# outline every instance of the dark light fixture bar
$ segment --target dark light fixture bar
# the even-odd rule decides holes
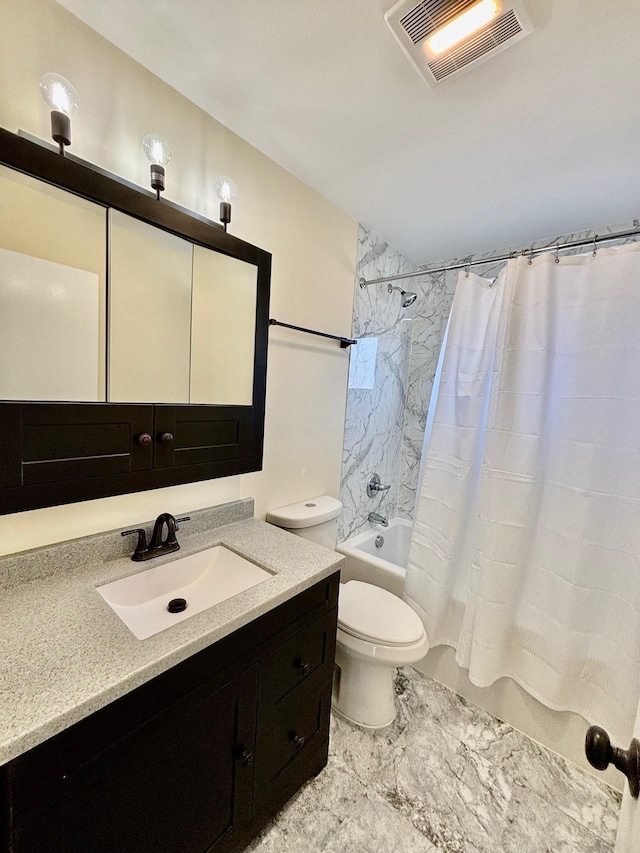
[[[338,341],[340,344],[340,348],[344,349],[357,344],[357,340],[351,339],[322,332],[282,322],[275,319],[270,319],[269,322],[270,326],[278,326],[295,330],[305,333]]]

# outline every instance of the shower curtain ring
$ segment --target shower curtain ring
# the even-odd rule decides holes
[[[555,264],[559,264],[559,244],[556,245],[555,260]]]
[[[529,256],[528,265],[532,265],[533,259],[533,255],[534,251],[533,246],[532,246],[529,252]]]
[[[597,241],[598,235],[596,234],[593,239],[593,247],[594,245],[592,257],[596,258],[597,252]]]
[[[469,278],[470,263],[467,263],[466,267],[465,268],[465,278]]]

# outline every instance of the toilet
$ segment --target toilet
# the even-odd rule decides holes
[[[392,724],[396,714],[393,679],[396,667],[417,663],[428,652],[428,642],[422,621],[406,602],[384,589],[361,581],[351,580],[340,586],[336,656],[338,671],[333,702],[334,710],[350,721],[366,728],[381,728]],[[329,496],[322,496],[267,512],[268,522],[331,549],[335,549],[337,537],[337,518],[342,507],[341,501]]]

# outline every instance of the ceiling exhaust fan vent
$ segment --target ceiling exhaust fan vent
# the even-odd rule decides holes
[[[478,0],[423,0],[400,19],[400,24],[415,45],[420,41],[447,24],[458,15],[474,4]]]
[[[485,60],[510,47],[535,29],[522,6],[522,0],[497,0],[498,15],[482,28],[440,54],[434,54],[429,45],[429,37],[470,8],[477,4],[478,0],[423,0],[416,4],[415,0],[401,0],[385,14],[385,20],[401,47],[423,78],[432,85],[464,72],[474,65]]]
[[[462,69],[469,64],[476,61],[494,50],[508,40],[522,33],[522,28],[517,16],[512,9],[498,18],[490,25],[458,46],[451,49],[447,56],[441,60],[429,63],[429,69],[437,82]]]

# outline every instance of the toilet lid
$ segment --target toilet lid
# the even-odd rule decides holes
[[[416,642],[423,636],[424,628],[421,620],[408,604],[386,590],[368,583],[352,580],[340,586],[338,617],[338,627],[352,636],[365,640],[387,645],[404,645]]]

